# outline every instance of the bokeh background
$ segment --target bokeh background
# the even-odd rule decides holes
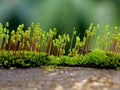
[[[52,28],[56,27],[59,33],[67,33],[71,34],[73,30],[74,26],[78,32],[82,34],[83,34],[91,22],[95,23],[95,24],[99,23],[102,27],[103,26],[107,24],[114,26],[119,26],[120,24],[120,11],[119,13],[120,7],[120,0],[0,0],[0,21],[1,23],[5,23],[7,20],[10,24],[10,30],[15,29],[16,29],[18,25],[24,23],[26,27],[30,25],[31,22],[37,23],[39,22],[41,26],[42,29],[47,31],[48,30],[51,28]]]

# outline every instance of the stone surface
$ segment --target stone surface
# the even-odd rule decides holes
[[[83,67],[65,67],[67,68],[57,69],[53,70],[55,71],[50,72],[46,71],[41,68],[37,68],[21,69],[0,69],[0,90],[120,90],[120,71],[113,70],[109,69],[110,70],[104,69],[89,68]]]

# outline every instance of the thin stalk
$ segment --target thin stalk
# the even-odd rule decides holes
[[[53,35],[49,37],[51,38],[48,40],[48,43],[46,49],[46,54],[50,55],[50,53],[52,45]]]
[[[71,39],[70,47],[70,51],[69,52],[73,51],[72,50],[72,46],[74,37],[76,33],[75,29],[74,27],[73,32]]]

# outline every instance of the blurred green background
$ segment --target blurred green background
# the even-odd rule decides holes
[[[95,23],[96,24],[98,23],[102,25],[102,26],[108,24],[114,26],[119,26],[120,24],[120,11],[119,13],[120,7],[120,0],[0,0],[0,21],[1,23],[5,23],[7,20],[10,24],[10,30],[15,29],[19,24],[23,23],[27,26],[26,27],[30,25],[31,22],[37,23],[39,22],[43,30],[48,30],[51,28],[56,27],[59,33],[67,33],[71,34],[73,30],[74,27],[76,27],[76,29],[79,33],[83,34],[84,32],[84,30],[86,30],[91,22]]]

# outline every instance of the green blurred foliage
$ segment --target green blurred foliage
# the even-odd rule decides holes
[[[71,35],[73,27],[76,27],[77,31],[79,31],[82,35],[87,26],[88,28],[89,23],[93,22],[94,23],[98,23],[102,25],[107,25],[105,24],[114,25],[119,25],[120,23],[120,19],[119,15],[120,15],[119,11],[120,7],[120,1],[118,0],[0,0],[0,23],[1,21],[3,23],[7,21],[10,22],[10,29],[17,29],[15,28],[19,25],[17,24],[25,23],[26,27],[27,26],[32,22],[36,22],[35,23],[39,22],[44,30],[48,30],[51,28],[56,27],[60,33],[70,33]]]

